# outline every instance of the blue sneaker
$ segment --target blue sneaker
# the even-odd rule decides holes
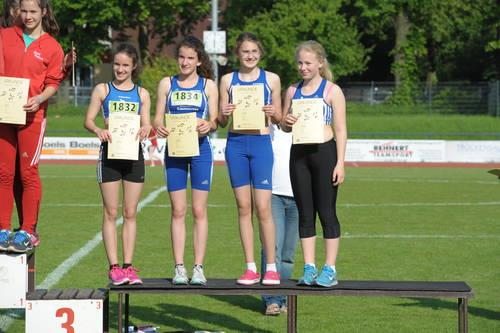
[[[330,287],[334,286],[338,284],[336,271],[334,270],[329,266],[325,265],[317,279],[315,281],[317,285],[325,287]]]
[[[304,267],[304,273],[303,277],[299,280],[298,285],[314,285],[316,277],[317,277],[318,273],[316,267],[308,264],[307,263]]]
[[[12,235],[12,236],[9,248],[10,251],[20,253],[25,253],[29,252],[33,250],[33,246],[30,234],[23,230],[20,230]]]
[[[0,250],[3,251],[7,251],[9,247],[11,238],[11,231],[6,229],[2,229],[4,230],[0,230]]]

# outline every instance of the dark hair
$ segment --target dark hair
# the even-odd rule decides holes
[[[11,10],[14,9],[19,9],[20,5],[20,1],[18,0],[4,0],[3,3],[3,14],[1,19],[0,20],[0,26],[4,28],[11,27],[14,23],[16,18],[12,17],[11,14]]]
[[[59,34],[59,30],[60,30],[54,15],[50,0],[36,0],[42,12],[42,14],[45,9],[45,14],[42,18],[42,27],[44,31],[54,36]],[[19,3],[21,5],[24,0],[20,0]]]
[[[265,53],[261,42],[257,37],[257,36],[252,33],[248,32],[243,32],[237,37],[236,44],[234,48],[234,53],[237,57],[240,48],[243,43],[243,42],[248,41],[255,43],[258,47],[261,54],[261,59],[264,55]]]
[[[138,51],[137,51],[136,47],[129,43],[121,43],[117,45],[117,46],[114,50],[113,55],[113,59],[118,54],[123,53],[130,57],[132,60],[135,67],[132,72],[132,78],[136,80],[139,75],[141,70],[141,65]]]
[[[202,77],[214,80],[214,73],[211,60],[205,50],[204,45],[199,39],[193,36],[187,36],[177,45],[176,52],[176,56],[179,57],[179,52],[181,47],[185,47],[193,49],[197,54],[198,58],[201,63],[201,65],[197,67],[197,71],[198,75],[202,76]]]

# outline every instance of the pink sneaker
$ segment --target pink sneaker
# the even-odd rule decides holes
[[[127,268],[123,270],[126,272],[129,282],[130,285],[142,284],[144,282],[137,276],[136,272],[139,272],[139,270],[132,266],[130,266]]]
[[[109,272],[109,277],[113,285],[121,285],[125,284],[129,282],[129,279],[127,275],[127,270],[122,269],[118,266],[113,266]]]
[[[280,283],[280,274],[274,271],[267,271],[264,276],[262,282],[263,285],[279,285]]]
[[[40,243],[40,238],[38,234],[39,233],[33,232],[35,233],[30,234],[30,236],[33,247],[38,247]]]
[[[254,272],[251,270],[247,269],[244,273],[243,275],[238,278],[237,283],[243,285],[252,285],[258,283],[260,280],[260,276],[258,273]]]

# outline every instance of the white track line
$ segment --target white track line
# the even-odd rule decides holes
[[[500,235],[485,234],[471,235],[459,235],[437,234],[430,235],[406,234],[354,234],[346,233],[342,234],[341,238],[352,239],[500,239]]]
[[[488,181],[478,180],[442,179],[427,179],[411,177],[399,177],[395,178],[375,177],[371,177],[353,176],[345,179],[348,181],[368,181],[391,182],[402,182],[431,183],[448,183],[465,184],[465,183],[472,184],[499,185],[500,181]]]
[[[38,289],[49,289],[55,285],[75,266],[86,256],[96,248],[102,242],[102,235],[99,231],[95,236],[82,247],[74,253],[49,274],[41,284],[36,287]],[[22,310],[10,310],[7,314],[0,316],[0,332],[6,332],[8,328],[12,323],[14,319],[18,317],[22,312]],[[151,202],[153,202],[161,193],[165,191],[165,187],[162,187],[148,194],[138,205],[137,212],[139,212]],[[116,223],[117,227],[123,224],[123,217],[120,217]]]

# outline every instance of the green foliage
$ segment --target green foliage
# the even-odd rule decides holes
[[[335,77],[339,78],[350,74],[363,72],[366,64],[365,50],[359,41],[359,35],[354,26],[348,23],[346,19],[338,13],[341,1],[323,0],[284,0],[278,2],[268,11],[262,12],[248,19],[240,30],[236,29],[229,31],[230,46],[234,45],[236,36],[243,31],[249,31],[254,33],[262,40],[266,53],[263,62],[263,67],[280,75],[284,86],[296,80],[298,77],[294,55],[296,46],[301,42],[312,39],[316,40],[324,46]]]
[[[152,106],[152,110],[154,110],[156,99],[156,95],[158,84],[163,77],[175,75],[178,71],[178,65],[176,60],[172,58],[164,57],[156,57],[150,59],[145,65],[140,75],[139,80],[140,85],[147,89],[151,96]]]

